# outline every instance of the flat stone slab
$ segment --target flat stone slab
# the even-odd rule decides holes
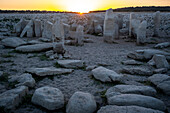
[[[62,92],[57,88],[55,88],[46,86],[44,87],[43,87],[36,89],[34,93],[31,102],[32,100],[32,103],[39,105],[49,110],[53,110],[61,108],[64,106],[64,96]]]
[[[6,38],[2,40],[2,44],[7,47],[15,48],[22,45],[26,44],[26,42],[21,39],[17,37],[8,37],[10,38]]]
[[[147,79],[155,85],[157,85],[165,81],[170,80],[170,76],[169,76],[165,74],[155,74],[151,76]]]
[[[149,108],[147,108],[136,106],[120,106],[110,105],[106,105],[108,106],[101,107],[100,110],[99,109],[97,113],[165,113],[163,112],[158,110],[154,110]]]
[[[84,67],[84,62],[80,60],[58,60],[57,63],[62,66],[66,68],[79,68]]]
[[[170,42],[162,42],[164,43],[160,43],[154,46],[154,48],[156,48],[160,49],[170,47]]]
[[[28,92],[28,88],[25,86],[21,86],[19,87],[18,87],[14,89],[12,89],[0,94],[0,107],[4,107],[6,110],[10,109],[14,109],[21,103],[22,99]]]
[[[38,75],[39,76],[51,76],[55,75],[68,74],[73,72],[75,70],[71,69],[66,69],[60,68],[50,67],[46,67],[44,68],[31,68],[27,69],[27,72]]]
[[[140,62],[139,62],[135,60],[125,60],[127,61],[122,61],[122,64],[127,65],[142,65],[144,63]]]
[[[102,81],[103,82],[109,82],[116,81],[120,81],[122,77],[122,75],[117,74],[115,71],[111,70],[108,69],[101,66],[100,67],[93,69],[92,72],[93,76],[98,80]]]
[[[121,94],[119,95],[114,96],[110,98],[109,97],[108,103],[111,105],[126,106],[130,106],[134,105],[135,106],[139,106],[149,108],[158,110],[163,111],[165,111],[166,107],[164,103],[162,103],[164,102],[160,100],[153,97],[140,95],[136,94]]]
[[[143,86],[129,85],[117,85],[113,87],[112,87],[107,90],[106,95],[108,99],[116,95],[118,94],[116,93],[121,94],[139,94],[149,96],[155,96],[157,92],[156,91],[154,88],[147,86]]]
[[[137,75],[150,76],[154,73],[153,72],[147,69],[136,67],[132,68],[123,68],[122,71],[124,73],[132,74],[133,75]]]
[[[49,50],[53,48],[53,44],[51,43],[45,43],[41,44],[29,45],[17,47],[16,50],[20,52],[38,52],[45,51]]]

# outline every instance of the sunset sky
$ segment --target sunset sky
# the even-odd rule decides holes
[[[135,6],[170,6],[170,0],[0,0],[0,9],[9,10],[41,10],[60,11],[67,11],[82,12],[86,12],[94,10],[104,10],[110,8],[117,8]]]

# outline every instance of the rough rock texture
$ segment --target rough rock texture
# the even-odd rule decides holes
[[[43,30],[42,37],[45,38],[52,39],[52,29],[53,23],[52,23],[48,21],[47,20],[44,24],[44,29]]]
[[[165,81],[170,80],[170,76],[169,76],[165,74],[155,74],[148,78],[149,82],[150,81],[155,85],[161,84],[160,83]]]
[[[137,43],[138,45],[143,44],[145,43],[146,39],[146,31],[147,25],[147,21],[143,21],[139,26],[137,32]]]
[[[21,103],[22,99],[28,92],[28,88],[25,86],[21,86],[16,88],[15,89],[9,90],[5,92],[0,94],[0,107],[4,107],[6,109],[14,109]]]
[[[139,94],[149,96],[155,96],[157,92],[156,91],[156,90],[151,87],[147,86],[142,86],[128,85],[116,85],[116,86],[109,88],[106,93],[107,98],[110,98],[118,94]]]
[[[55,75],[68,74],[73,72],[73,69],[66,69],[51,67],[47,67],[45,68],[33,68],[27,69],[27,72],[38,75],[39,76],[49,76],[52,75],[50,76]]]
[[[165,56],[163,55],[154,55],[153,58],[153,60],[157,68],[169,68],[169,64],[168,61],[167,61]]]
[[[153,74],[154,73],[150,70],[137,67],[133,67],[135,68],[123,68],[121,71],[124,73],[132,74],[133,75],[137,74],[138,75],[149,76]]]
[[[61,108],[64,106],[64,96],[61,91],[57,88],[55,88],[46,86],[44,87],[43,87],[36,89],[34,93],[31,102],[32,100],[32,103],[39,105],[49,110],[53,110]]]
[[[127,65],[142,65],[144,63],[140,62],[139,62],[135,60],[125,60],[127,61],[122,61],[122,64]]]
[[[97,79],[103,82],[106,82],[119,81],[121,80],[122,75],[117,74],[116,72],[105,68],[101,66],[100,67],[93,69],[92,72],[93,76]]]
[[[57,63],[63,67],[68,68],[80,68],[84,67],[84,62],[80,60],[58,60]]]
[[[2,40],[2,44],[7,47],[10,47],[15,48],[22,45],[26,44],[26,42],[21,39],[17,37],[9,37],[11,38],[6,38]]]
[[[16,50],[20,52],[38,52],[45,51],[49,50],[53,48],[53,44],[51,43],[45,43],[41,44],[29,45],[17,47]]]
[[[164,112],[157,110],[155,110],[148,108],[136,106],[120,106],[110,105],[106,105],[108,106],[101,107],[100,110],[99,109],[97,113],[164,113]]]
[[[67,105],[66,112],[67,113],[92,113],[96,110],[97,104],[96,106],[96,101],[94,99],[93,95],[92,95],[88,93],[79,92],[75,92],[70,99]]]
[[[169,89],[170,85],[170,80],[166,81],[165,81],[157,85],[158,88],[162,90],[165,94],[170,95],[170,87]]]
[[[35,36],[37,37],[41,37],[42,35],[41,21],[41,20],[36,19],[35,21],[34,19],[34,24]]]
[[[24,37],[26,35],[28,37],[33,37],[34,36],[34,32],[33,25],[34,25],[33,20],[30,20],[29,22],[23,30],[20,36],[20,37]]]
[[[109,97],[108,103],[112,105],[127,106],[132,105],[139,106],[143,107],[150,108],[163,111],[166,109],[165,104],[164,105],[163,101],[160,100],[153,97],[140,95],[134,94],[120,94],[122,95],[117,95],[110,98]]]

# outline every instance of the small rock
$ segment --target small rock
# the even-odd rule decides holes
[[[165,94],[170,95],[170,87],[169,89],[170,85],[170,80],[166,81],[164,81],[156,86],[158,87],[158,88],[162,90]]]
[[[155,110],[148,108],[136,106],[122,106],[110,105],[106,105],[108,106],[101,107],[99,111],[96,113],[164,113],[164,112],[157,110]]]
[[[167,60],[166,61],[166,57],[163,55],[154,55],[153,57],[153,61],[154,61],[157,68],[169,68],[169,64]]]
[[[93,96],[94,95],[92,95],[88,93],[79,92],[75,92],[70,99],[67,105],[66,112],[67,113],[92,113],[96,110],[97,104],[96,106],[96,102]]]
[[[160,74],[165,73],[169,70],[166,68],[161,68],[159,69],[155,69],[153,72],[156,74]]]
[[[49,110],[53,110],[62,108],[64,105],[64,96],[62,92],[57,88],[55,88],[46,86],[44,87],[43,87],[36,89],[34,93],[31,102],[32,100],[32,103],[39,105]]]
[[[147,79],[155,85],[157,85],[163,82],[164,81],[170,80],[170,76],[169,76],[165,74],[155,74],[153,75]]]
[[[140,62],[139,62],[135,60],[125,60],[127,61],[122,61],[122,64],[127,65],[142,65],[144,63]]]
[[[53,52],[55,51],[51,50],[46,52],[46,56],[49,57],[55,53]]]
[[[165,43],[160,43],[154,46],[154,48],[161,49],[165,48],[170,47],[170,42],[163,42]]]
[[[45,68],[31,68],[27,69],[27,72],[38,75],[39,76],[49,76],[52,75],[50,76],[55,75],[68,74],[73,72],[73,69],[66,69],[51,67],[47,67]]]
[[[97,79],[103,82],[109,82],[116,81],[120,81],[122,77],[123,76],[116,73],[116,72],[105,68],[101,66],[100,67],[93,69],[92,72],[93,76]]]
[[[22,99],[28,92],[28,88],[25,86],[21,86],[19,87],[18,87],[14,89],[12,89],[0,94],[0,107],[3,107],[8,110],[9,109],[14,109],[21,103]]]
[[[83,61],[79,60],[58,60],[57,63],[62,66],[66,68],[81,68],[85,66]]]
[[[88,66],[86,67],[86,71],[90,71],[96,68],[97,66],[98,65],[94,65],[92,66]]]

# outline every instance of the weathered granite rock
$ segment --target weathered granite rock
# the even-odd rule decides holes
[[[170,95],[170,87],[169,89],[170,85],[170,80],[166,80],[168,81],[164,81],[157,85],[158,88],[162,90],[165,94]]]
[[[168,69],[169,68],[169,64],[167,60],[165,59],[167,58],[163,55],[156,55],[158,54],[154,55],[152,59],[153,59],[154,63],[155,64],[157,68],[167,68]]]
[[[75,92],[70,99],[67,105],[66,112],[67,113],[92,113],[96,110],[97,104],[96,106],[96,102],[93,96],[94,95],[92,95],[88,93],[79,92]]]
[[[92,72],[93,76],[97,79],[103,82],[109,82],[116,81],[120,81],[122,77],[123,76],[116,73],[116,72],[105,68],[101,66],[100,67],[93,69]]]
[[[134,75],[136,74],[137,75],[149,76],[153,74],[154,73],[150,70],[142,68],[135,67],[133,68],[123,68],[122,71],[124,73],[126,73]]]
[[[162,74],[167,72],[169,70],[166,68],[158,68],[160,69],[156,69],[152,72],[154,72],[154,74]]]
[[[34,32],[33,25],[34,25],[33,20],[30,20],[29,22],[23,30],[20,36],[20,37],[24,37],[26,35],[28,37],[33,37],[34,36]]]
[[[155,110],[148,108],[136,106],[120,106],[110,105],[106,105],[108,106],[101,107],[100,110],[99,109],[97,113],[164,113],[164,112],[157,110]]]
[[[85,66],[83,61],[79,60],[58,60],[57,63],[62,66],[66,68],[81,68]]]
[[[49,76],[52,75],[50,76],[55,75],[68,74],[73,72],[73,69],[66,69],[51,67],[47,67],[45,68],[31,68],[27,69],[27,72],[38,75],[39,76]]]
[[[62,108],[64,105],[64,96],[62,92],[57,88],[55,88],[46,86],[44,87],[43,87],[36,89],[34,93],[31,102],[32,100],[32,103],[39,105],[49,110],[53,110]]]
[[[137,44],[140,45],[145,43],[146,39],[146,32],[147,28],[146,30],[147,26],[147,21],[143,21],[139,26],[137,30]]]
[[[17,36],[20,36],[21,33],[25,27],[28,23],[29,22],[24,19],[21,19],[15,26],[15,31],[17,34]]]
[[[113,87],[112,87],[107,90],[106,95],[108,99],[116,95],[121,94],[139,94],[149,96],[155,96],[157,92],[156,91],[156,90],[151,87],[147,86],[143,86],[129,85],[117,85]]]
[[[53,48],[53,43],[45,43],[41,44],[29,45],[17,47],[16,50],[20,52],[38,52],[45,51],[49,50]]]
[[[158,11],[153,14],[154,28],[154,36],[159,37],[160,30],[159,32],[159,30],[161,21],[160,12],[161,11]]]
[[[64,55],[66,51],[65,49],[65,45],[64,47],[63,43],[54,43],[53,45],[53,49],[54,53],[55,53],[59,54]]]
[[[28,93],[28,88],[25,86],[22,86],[18,87],[14,89],[12,89],[0,94],[0,107],[4,107],[6,111],[7,110],[10,109],[14,109],[22,102],[22,98]]]
[[[163,81],[167,81],[170,80],[170,76],[169,76],[165,74],[155,74],[153,75],[147,79],[155,85],[157,85],[163,82]]]
[[[52,31],[53,23],[52,23],[48,21],[47,20],[44,24],[44,28],[42,33],[42,37],[45,38],[52,39]]]
[[[41,20],[36,19],[35,21],[34,19],[34,24],[35,36],[37,37],[41,37],[42,35],[41,21]]]
[[[162,42],[164,43],[160,43],[154,46],[154,48],[161,49],[165,48],[170,47],[170,42]]]
[[[15,48],[22,45],[26,44],[26,42],[21,39],[17,37],[8,37],[10,38],[6,38],[2,40],[2,44],[7,47],[10,47]]]
[[[76,30],[76,43],[81,46],[83,45],[84,33],[83,29],[84,31],[84,27],[80,25],[79,24]]]
[[[108,103],[112,105],[126,106],[130,106],[134,105],[135,106],[139,106],[149,108],[158,110],[163,111],[167,108],[166,107],[163,101],[160,100],[153,97],[140,95],[134,94],[121,94],[119,95],[114,96],[110,98],[109,97]]]

